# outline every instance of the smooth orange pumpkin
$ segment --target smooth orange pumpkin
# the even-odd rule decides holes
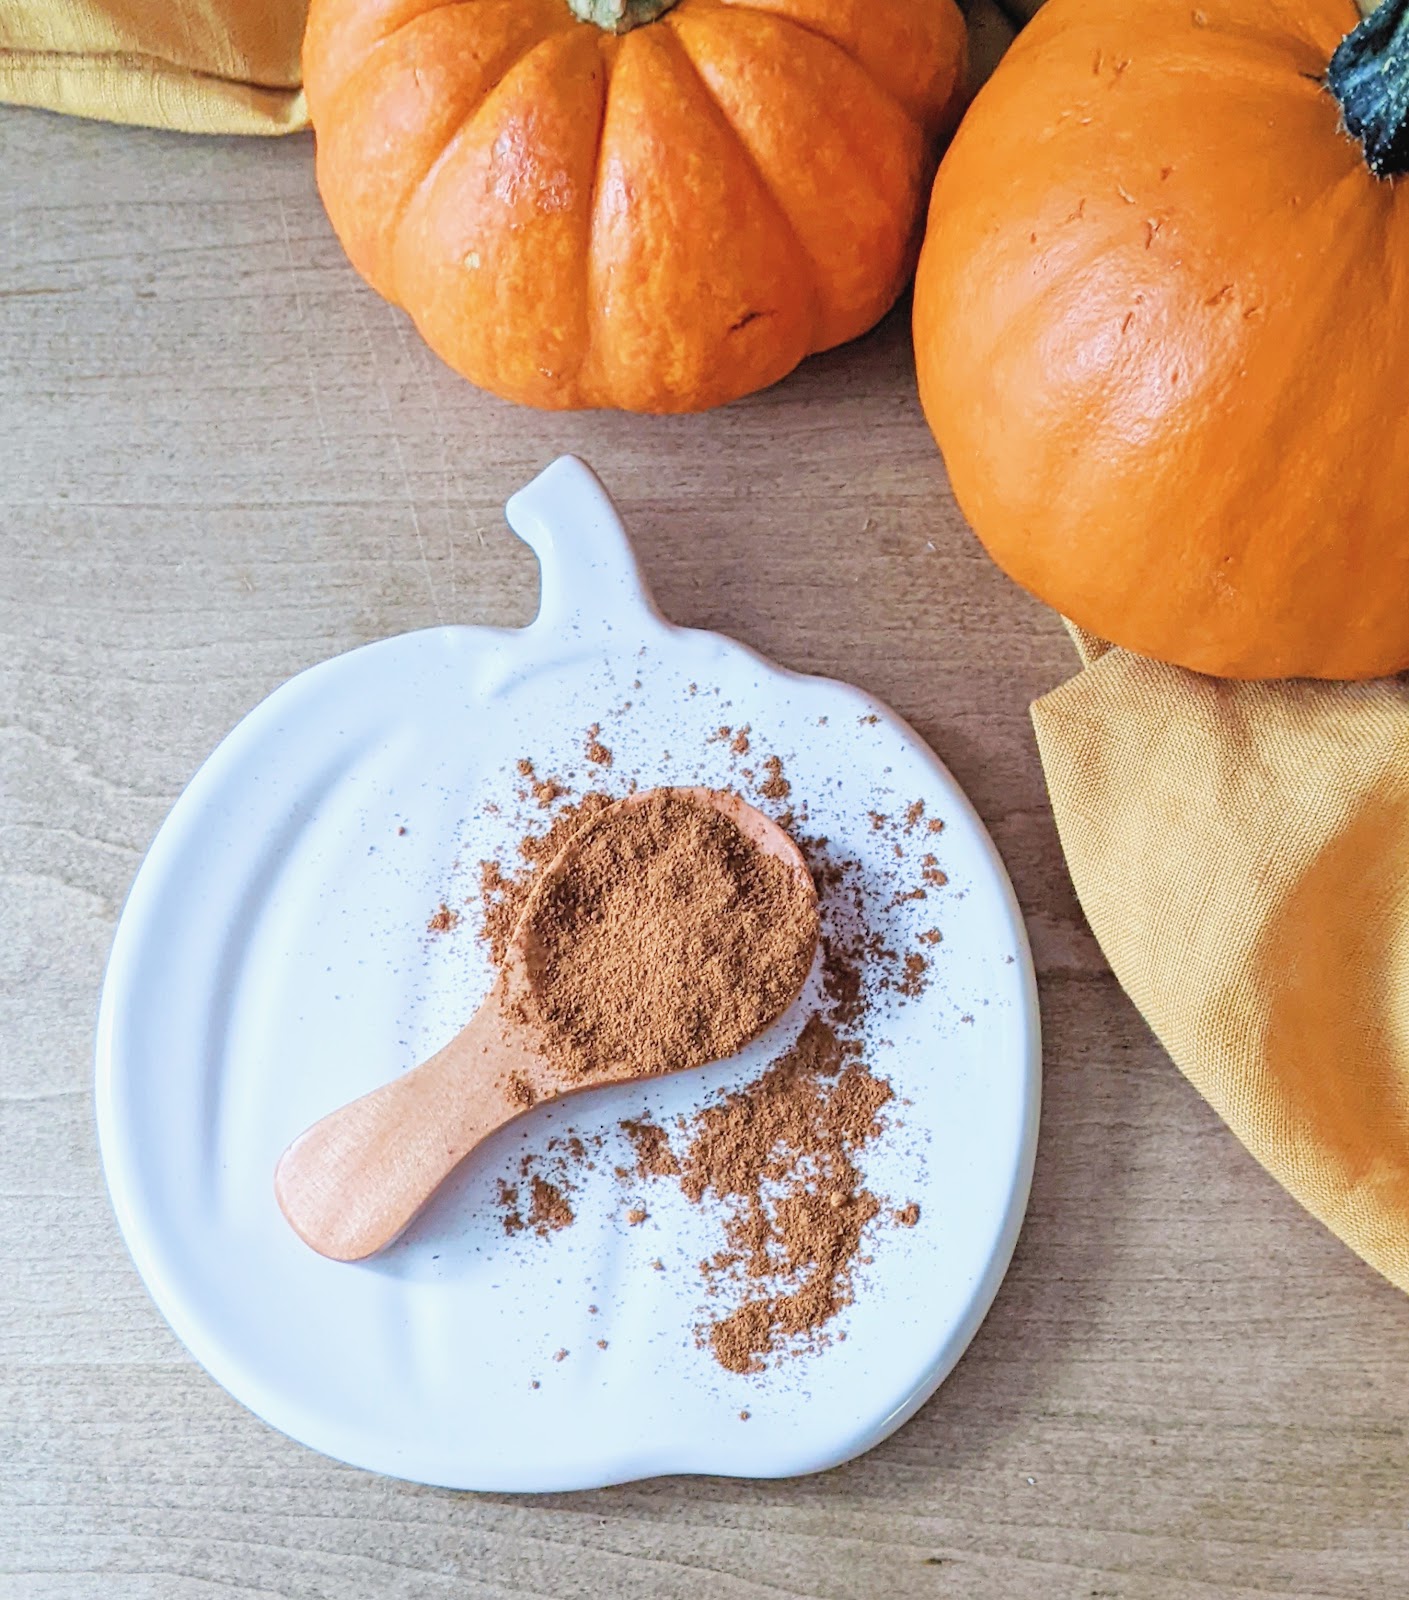
[[[914,328],[921,397],[962,511],[1007,573],[1083,627],[1136,651],[1206,672],[1234,677],[1372,677],[1409,668],[1409,176],[1409,5],[1391,0],[1360,27],[1350,0],[1049,0],[976,99],[938,174],[915,290]]]
[[[967,40],[954,0],[456,0],[313,0],[304,50],[306,92],[317,139],[317,179],[330,218],[354,265],[383,296],[406,309],[434,351],[474,383],[512,400],[548,408],[607,406],[652,412],[691,411],[723,403],[777,381],[807,355],[859,336],[888,310],[913,270],[939,138],[956,118]]]

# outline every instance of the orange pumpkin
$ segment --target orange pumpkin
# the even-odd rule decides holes
[[[1352,0],[1049,0],[976,99],[938,174],[915,292],[914,329],[921,398],[961,508],[1000,566],[1081,626],[1141,653],[1226,677],[1372,677],[1409,668],[1409,177],[1409,138],[1409,4],[1391,0],[1359,28]]]
[[[724,403],[779,380],[807,355],[857,337],[889,309],[912,271],[939,138],[955,117],[965,58],[965,24],[952,0],[313,0],[304,48],[305,92],[317,136],[317,182],[333,225],[357,270],[386,298],[405,308],[435,352],[473,382],[506,398],[546,408],[610,406],[642,411],[689,411]]]

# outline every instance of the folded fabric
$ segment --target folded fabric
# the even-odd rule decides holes
[[[275,134],[306,126],[299,57],[308,0],[4,0],[0,5],[0,100],[113,121],[204,133]]]
[[[1260,1162],[1315,1215],[1397,1286],[1409,1292],[1409,677],[1366,683],[1233,683],[1158,664],[1078,633],[1085,670],[1035,704],[1032,713],[1061,841],[1081,904],[1112,969],[1174,1060]]]

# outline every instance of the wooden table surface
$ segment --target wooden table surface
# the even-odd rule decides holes
[[[213,1595],[378,1600],[412,1596],[759,1600],[1230,1600],[1244,1596],[1392,1600],[1409,1594],[1409,1303],[1343,1248],[1264,1175],[1180,1077],[1114,983],[1081,918],[1061,862],[1027,718],[1028,701],[1074,669],[1060,624],[991,569],[958,517],[914,399],[904,309],[855,346],[815,360],[776,390],[701,419],[534,415],[483,397],[443,368],[348,268],[318,206],[307,141],[205,141],[0,112],[0,1423],[0,1595],[6,1600],[172,1600]],[[790,1482],[679,1479],[541,1498],[453,1494],[383,1480],[328,1462],[276,1434],[228,1398],[188,1358],[154,1310],[120,1242],[98,1168],[90,1086],[94,1008],[116,917],[143,851],[186,779],[237,718],[292,672],[353,645],[439,621],[524,623],[535,608],[534,562],[501,523],[506,495],[567,449],[592,461],[621,502],[658,601],[675,620],[730,632],[788,666],[856,681],[889,702],[930,740],[969,791],[1008,861],[1036,948],[1046,1029],[1045,1108],[1032,1204],[1013,1265],[992,1312],[958,1369],[916,1418],[868,1456],[828,1475]]]

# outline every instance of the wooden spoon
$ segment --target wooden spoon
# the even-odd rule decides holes
[[[477,1145],[535,1104],[587,1089],[648,1076],[621,1066],[563,1084],[530,1025],[515,1019],[513,1001],[528,982],[526,949],[533,939],[534,914],[548,885],[571,873],[584,839],[613,817],[668,791],[722,812],[761,852],[780,859],[805,882],[812,908],[803,973],[810,967],[818,935],[812,879],[801,853],[786,831],[731,792],[691,788],[641,791],[607,808],[575,835],[541,872],[524,906],[498,979],[476,1014],[454,1039],[420,1066],[323,1118],[292,1143],[277,1163],[274,1192],[287,1221],[306,1243],[323,1256],[342,1261],[360,1260],[383,1248],[404,1229],[457,1164]],[[795,992],[760,1026],[760,1033],[797,998]],[[684,1070],[704,1064],[702,1060],[681,1059],[670,1070]]]

